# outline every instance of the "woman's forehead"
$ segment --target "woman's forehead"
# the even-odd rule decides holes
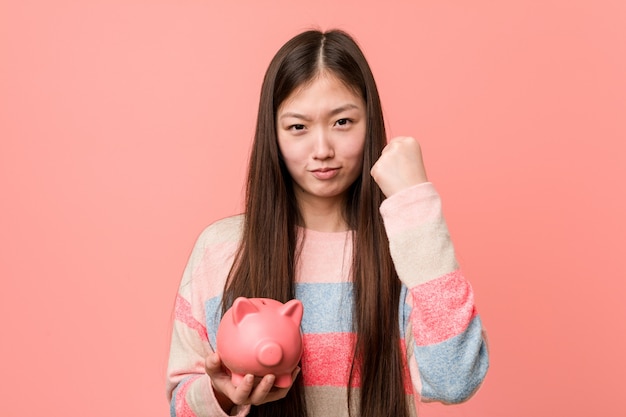
[[[323,74],[302,85],[297,88],[283,101],[279,107],[277,116],[280,117],[281,113],[290,112],[302,113],[325,108],[330,111],[339,108],[361,108],[365,106],[361,95],[336,76],[331,74]]]

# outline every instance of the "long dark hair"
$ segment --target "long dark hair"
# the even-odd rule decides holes
[[[360,376],[359,415],[363,417],[409,416],[403,377],[403,361],[398,324],[398,308],[401,286],[391,259],[387,237],[378,208],[385,197],[368,173],[387,142],[379,95],[370,67],[355,41],[345,32],[334,30],[329,32],[308,31],[295,36],[279,50],[269,65],[262,86],[256,131],[250,159],[247,184],[245,217],[242,240],[224,289],[222,312],[226,310],[237,296],[273,298],[285,302],[295,297],[294,273],[298,257],[297,228],[302,219],[293,190],[292,180],[282,159],[276,138],[276,113],[282,102],[297,88],[311,81],[322,71],[327,71],[363,97],[366,104],[367,129],[361,175],[349,189],[344,208],[345,219],[353,234],[353,262],[351,270],[354,290],[354,327],[357,337],[350,375],[350,382]],[[284,399],[253,408],[252,414],[260,416],[307,416],[301,375]],[[347,401],[351,403],[352,389],[348,388]]]

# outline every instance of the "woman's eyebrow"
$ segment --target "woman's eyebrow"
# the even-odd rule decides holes
[[[329,116],[333,116],[341,113],[348,110],[361,108],[357,105],[352,103],[347,104],[343,105],[332,110],[328,114]],[[301,114],[296,112],[286,112],[280,115],[279,119],[282,119],[291,117],[301,119],[307,121],[311,121],[312,119],[310,116]]]
[[[284,112],[280,117],[280,119],[289,118],[294,118],[301,119],[306,121],[310,121],[312,120],[309,116],[303,115],[299,113],[293,112]]]
[[[329,112],[329,115],[332,116],[336,115],[348,110],[355,109],[359,109],[359,106],[355,104],[351,103],[348,103],[335,109]]]

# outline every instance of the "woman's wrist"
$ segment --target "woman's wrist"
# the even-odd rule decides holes
[[[220,406],[226,413],[230,413],[230,412],[235,405],[230,399],[230,398],[223,393],[216,389],[211,380],[211,388],[213,391],[214,396]]]

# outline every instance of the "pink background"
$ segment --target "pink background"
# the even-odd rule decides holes
[[[0,322],[1,415],[7,416],[168,416],[164,385],[172,306],[179,279],[196,236],[210,221],[240,211],[243,181],[263,72],[277,48],[290,37],[311,26],[343,28],[357,36],[377,78],[391,135],[413,135],[422,142],[429,174],[443,196],[445,211],[461,262],[476,290],[478,306],[490,335],[492,366],[484,386],[472,401],[460,406],[423,405],[423,417],[623,416],[626,337],[626,205],[625,201],[626,105],[626,3],[621,0],[568,1],[564,0],[365,2],[357,1],[277,1],[265,6],[256,1],[144,0],[76,1],[8,0],[0,2]]]

